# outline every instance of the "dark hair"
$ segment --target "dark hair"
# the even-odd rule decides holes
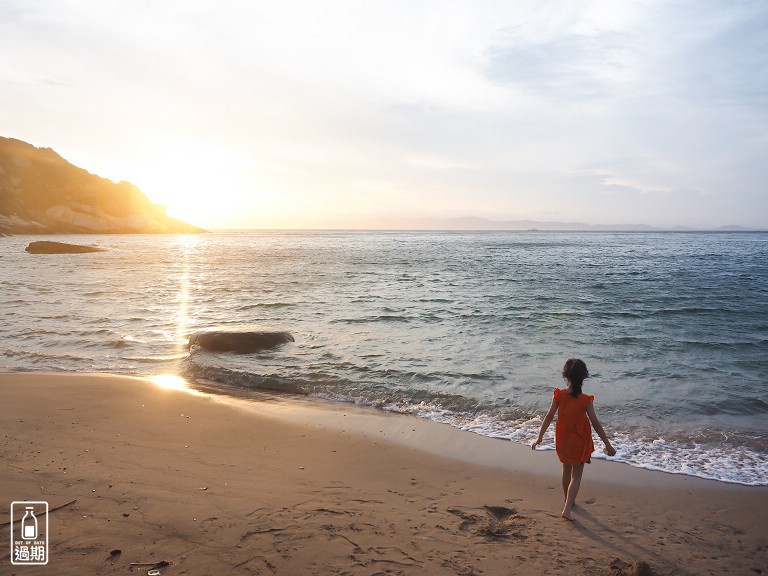
[[[582,393],[583,380],[590,376],[586,365],[581,359],[568,359],[565,364],[562,371],[562,375],[572,386],[572,392],[570,393],[573,397],[577,397]]]

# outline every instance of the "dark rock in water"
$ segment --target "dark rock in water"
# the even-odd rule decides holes
[[[36,241],[31,243],[26,247],[26,252],[33,254],[69,254],[80,253],[101,252],[106,250],[98,247],[64,243],[51,241]]]
[[[271,349],[288,342],[293,342],[294,338],[290,333],[282,331],[239,331],[212,330],[197,332],[190,335],[188,347],[197,346],[216,352],[226,352],[251,353]]]

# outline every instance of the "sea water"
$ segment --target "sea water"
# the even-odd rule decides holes
[[[635,466],[753,485],[768,485],[768,404],[763,393],[768,366],[768,233],[352,232],[225,232],[190,236],[64,236],[45,239],[101,246],[106,252],[71,255],[29,255],[23,249],[35,236],[0,238],[0,371],[108,372],[135,375],[176,374],[209,391],[241,396],[255,390],[357,403],[443,422],[479,434],[528,444],[535,437],[567,358],[584,358],[591,373],[583,391],[596,396],[595,407],[618,452],[615,459]],[[260,327],[291,331],[296,341],[271,351],[254,354],[212,353],[186,347],[189,332],[212,327]]]

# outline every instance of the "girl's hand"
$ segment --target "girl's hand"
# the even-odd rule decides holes
[[[536,449],[536,447],[541,441],[540,439],[536,439],[531,445],[531,449],[534,450]]]
[[[604,453],[609,456],[613,456],[616,454],[616,450],[610,445],[607,445],[604,450]]]

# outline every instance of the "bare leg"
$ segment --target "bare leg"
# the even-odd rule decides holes
[[[562,480],[562,484],[564,496],[564,500],[568,499],[567,498],[569,485],[570,485],[572,473],[572,465],[563,463]]]
[[[572,469],[570,481],[567,491],[566,500],[561,516],[568,520],[573,520],[572,511],[573,506],[580,487],[580,484],[583,472],[584,463],[571,466]]]

